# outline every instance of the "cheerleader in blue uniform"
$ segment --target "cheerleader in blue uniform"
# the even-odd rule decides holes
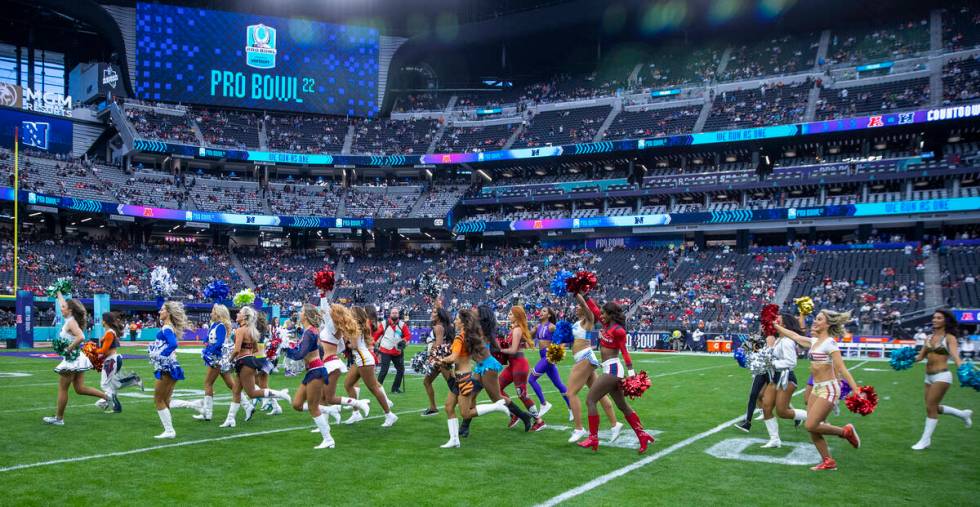
[[[297,411],[303,411],[305,407],[309,412],[324,440],[314,449],[334,448],[335,444],[330,432],[330,427],[326,414],[321,412],[319,403],[323,395],[322,392],[328,378],[327,372],[319,350],[319,333],[318,326],[322,325],[320,312],[313,305],[305,304],[301,312],[300,321],[304,331],[299,342],[294,346],[284,351],[290,360],[301,360],[305,362],[306,372],[301,384],[291,401],[292,407]]]
[[[232,325],[229,310],[224,304],[214,304],[211,313],[211,324],[209,328],[207,344],[202,351],[202,357],[207,370],[204,385],[205,394],[200,412],[194,419],[206,421],[211,421],[213,414],[213,407],[214,385],[219,375],[229,390],[234,391],[235,380],[232,374],[233,369],[232,354],[234,347],[234,342],[230,337],[232,333]]]
[[[260,334],[257,328],[257,318],[256,311],[252,308],[247,306],[240,309],[237,318],[238,327],[235,331],[235,341],[232,355],[238,379],[234,386],[233,397],[226,420],[220,427],[235,427],[237,412],[242,406],[242,393],[253,399],[268,397],[274,397],[285,400],[290,401],[287,389],[277,390],[256,387],[256,378],[259,372],[266,367],[266,361],[257,357],[259,351],[258,342]],[[244,404],[247,422],[250,418],[255,407],[249,402]]]
[[[109,401],[106,394],[96,389],[84,385],[84,372],[92,368],[92,364],[85,354],[80,353],[80,347],[85,338],[82,330],[85,325],[85,321],[87,314],[85,308],[76,300],[66,301],[59,292],[56,294],[58,306],[65,320],[59,335],[55,340],[66,344],[63,354],[64,359],[53,369],[60,375],[56,413],[54,417],[44,417],[43,421],[48,424],[64,426],[63,417],[68,399],[68,388],[72,385],[77,394],[100,398],[99,403],[105,404]]]
[[[274,362],[269,359],[268,348],[259,358],[262,368],[256,371],[256,385],[263,390],[269,388],[269,376],[275,368]],[[256,312],[257,319],[256,324],[257,329],[260,335],[260,341],[265,347],[269,347],[271,340],[272,329],[264,312]],[[262,404],[262,410],[267,412],[271,415],[278,415],[282,414],[282,409],[277,399],[273,398],[263,398],[251,400],[254,408],[261,402]]]
[[[158,414],[164,429],[163,433],[154,437],[160,439],[168,439],[175,438],[176,434],[172,424],[171,414],[169,409],[174,388],[177,381],[185,378],[184,373],[176,357],[176,350],[178,346],[178,339],[188,327],[188,323],[182,303],[175,301],[168,301],[160,308],[159,317],[162,328],[157,334],[156,339],[148,348],[148,353],[151,363],[154,367],[156,381],[154,389],[154,399]]]

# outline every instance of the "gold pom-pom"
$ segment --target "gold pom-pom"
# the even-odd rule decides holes
[[[795,303],[801,316],[805,317],[813,312],[814,308],[812,299],[808,296],[798,298],[794,299],[794,303]]]
[[[548,346],[546,354],[547,360],[551,363],[556,364],[561,362],[565,355],[565,348],[561,345],[554,343]]]

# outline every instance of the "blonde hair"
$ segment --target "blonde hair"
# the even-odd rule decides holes
[[[318,309],[311,304],[305,303],[301,310],[301,319],[305,320],[310,325],[317,328],[321,326],[323,319]]]
[[[173,328],[175,334],[178,340],[182,339],[184,333],[190,326],[182,303],[178,301],[166,301],[163,306],[168,312],[170,324]]]
[[[823,313],[828,323],[828,335],[836,337],[843,337],[846,331],[844,326],[852,320],[851,314],[849,311],[839,312],[832,310],[824,309],[819,313]]]
[[[212,309],[213,316],[212,317],[212,322],[217,322],[223,324],[226,328],[226,333],[230,334],[233,328],[229,310],[224,304],[215,304]],[[217,320],[214,320],[216,316]]]
[[[515,317],[516,323],[522,334],[522,338],[527,347],[533,347],[534,344],[531,332],[530,332],[525,311],[522,307],[516,305],[511,307],[511,312]]]
[[[337,304],[330,304],[330,314],[336,328],[343,337],[349,340],[355,340],[361,335],[360,330],[361,328],[350,311],[344,306]]]
[[[253,341],[258,341],[259,336],[259,332],[256,326],[257,324],[257,315],[255,310],[249,306],[244,306],[239,310],[239,314],[244,315],[246,320],[244,327],[251,337]]]

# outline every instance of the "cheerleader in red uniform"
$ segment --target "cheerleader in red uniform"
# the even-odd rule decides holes
[[[300,321],[304,331],[300,340],[296,345],[285,350],[286,356],[293,360],[303,360],[306,367],[306,373],[291,402],[292,407],[297,411],[308,410],[316,425],[316,430],[321,433],[323,440],[315,449],[333,448],[335,444],[326,414],[321,413],[319,402],[322,398],[322,391],[327,378],[327,373],[320,355],[318,344],[318,338],[319,332],[317,328],[321,323],[321,314],[313,305],[305,304],[301,312]]]
[[[519,398],[536,420],[530,431],[539,431],[545,427],[544,421],[539,417],[534,402],[527,396],[527,384],[530,367],[524,352],[525,347],[534,347],[531,333],[529,329],[525,311],[522,307],[514,305],[508,316],[511,329],[509,336],[510,347],[500,350],[508,359],[508,364],[499,378],[500,391],[503,396],[507,397],[505,390],[509,384],[514,383]],[[520,419],[516,415],[512,415],[509,427],[515,426]]]
[[[638,416],[628,403],[621,389],[620,381],[624,378],[634,376],[631,359],[627,349],[627,334],[625,328],[625,315],[621,307],[613,302],[606,302],[601,309],[590,298],[585,301],[595,320],[602,323],[603,327],[600,333],[600,349],[602,373],[591,385],[587,398],[589,428],[590,436],[578,444],[582,447],[597,450],[599,443],[598,437],[599,419],[597,404],[606,394],[610,395],[636,434],[639,444],[639,453],[643,454],[654,440],[644,429]],[[580,301],[585,298],[578,294]],[[626,369],[622,368],[625,360]]]

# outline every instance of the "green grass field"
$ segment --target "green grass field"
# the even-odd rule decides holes
[[[55,360],[0,356],[0,427],[3,433],[0,461],[1,505],[91,505],[115,502],[121,505],[237,505],[249,503],[399,505],[530,505],[558,501],[570,505],[750,504],[877,505],[977,505],[980,491],[976,475],[980,461],[980,428],[965,429],[960,419],[942,415],[930,449],[920,453],[909,450],[921,433],[924,417],[921,364],[907,372],[894,372],[882,361],[848,360],[857,381],[875,386],[882,399],[876,412],[865,418],[843,411],[832,423],[855,422],[864,443],[857,451],[838,438],[829,441],[840,470],[816,473],[807,468],[816,455],[805,430],[794,431],[791,421],[780,422],[783,449],[759,450],[767,435],[760,420],[748,435],[729,426],[743,412],[751,377],[728,357],[636,354],[634,363],[653,377],[653,388],[633,404],[649,430],[657,431],[657,441],[644,457],[637,455],[633,433],[625,429],[617,447],[603,444],[597,454],[567,443],[568,430],[547,429],[533,434],[506,428],[507,418],[496,413],[476,420],[461,449],[439,449],[448,438],[445,415],[423,418],[418,415],[426,403],[420,376],[408,376],[407,394],[391,395],[400,418],[393,428],[381,428],[380,409],[372,402],[371,419],[351,426],[333,425],[336,449],[315,451],[319,438],[308,415],[290,411],[275,417],[262,413],[230,430],[218,427],[227,411],[228,392],[216,386],[215,420],[210,423],[194,421],[190,410],[173,410],[177,440],[161,441],[151,438],[162,431],[149,392],[123,391],[123,414],[104,413],[93,405],[94,399],[71,394],[63,428],[44,425],[40,417],[54,414],[57,376],[52,370]],[[204,367],[196,354],[180,354],[188,379],[177,384],[181,397],[199,398]],[[980,413],[980,395],[956,385],[951,388],[944,403]],[[542,381],[554,408],[545,418],[550,426],[570,427],[563,402],[547,380]],[[271,387],[295,389],[301,379],[274,375]],[[127,365],[151,380],[152,373],[146,360],[129,360]],[[437,382],[437,403],[442,404],[447,388]],[[98,373],[88,372],[86,383],[97,387]],[[801,363],[796,374],[805,379],[806,363]],[[566,375],[571,363],[566,359],[561,372]]]

